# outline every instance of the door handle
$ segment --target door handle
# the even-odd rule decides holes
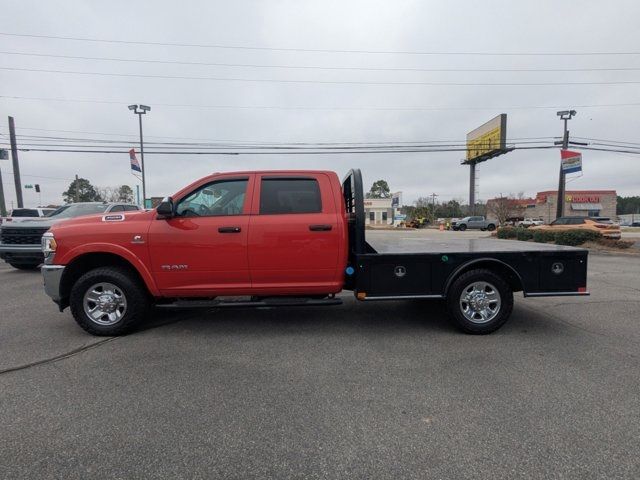
[[[241,232],[241,227],[233,226],[227,226],[223,227],[219,227],[218,230],[219,233],[237,233]]]
[[[332,230],[332,226],[330,225],[323,224],[319,224],[317,225],[309,225],[309,230],[312,231],[328,231]]]

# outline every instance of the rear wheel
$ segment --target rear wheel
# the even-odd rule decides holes
[[[34,270],[38,268],[41,262],[37,262],[39,263],[10,263],[10,265],[14,268],[21,270]]]
[[[513,293],[510,287],[500,276],[489,270],[483,269],[478,269],[464,273],[454,281],[447,293],[447,307],[450,317],[458,328],[467,333],[476,334],[485,334],[490,333],[498,329],[508,320],[513,308]]]
[[[83,329],[92,334],[102,336],[112,336],[119,335],[129,332],[145,318],[150,305],[149,297],[144,287],[127,270],[111,267],[104,267],[92,270],[84,274],[76,281],[71,290],[70,301],[70,306],[73,317]]]

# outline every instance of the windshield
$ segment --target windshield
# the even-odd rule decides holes
[[[74,204],[68,205],[59,208],[50,215],[50,217],[61,218],[72,218],[80,216],[101,213],[105,212],[108,207],[106,204]]]

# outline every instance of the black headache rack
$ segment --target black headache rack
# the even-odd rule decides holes
[[[504,278],[515,291],[523,291],[524,296],[553,296],[586,295],[587,257],[589,251],[571,247],[505,240],[485,239],[452,239],[448,233],[443,233],[442,239],[432,240],[417,237],[392,243],[393,247],[383,244],[373,247],[366,240],[363,184],[360,169],[352,169],[343,180],[343,192],[348,220],[349,250],[348,265],[345,274],[345,289],[352,290],[359,300],[378,300],[404,298],[444,298],[449,287],[458,275],[472,269],[490,269]]]

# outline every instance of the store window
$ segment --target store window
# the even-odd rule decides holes
[[[375,222],[375,213],[374,211],[370,211],[369,214],[369,219],[371,223]]]
[[[600,215],[600,210],[589,210],[588,212],[588,216],[591,217],[599,217]]]
[[[383,222],[387,222],[388,214],[385,210],[383,213],[382,211],[382,220]]]

